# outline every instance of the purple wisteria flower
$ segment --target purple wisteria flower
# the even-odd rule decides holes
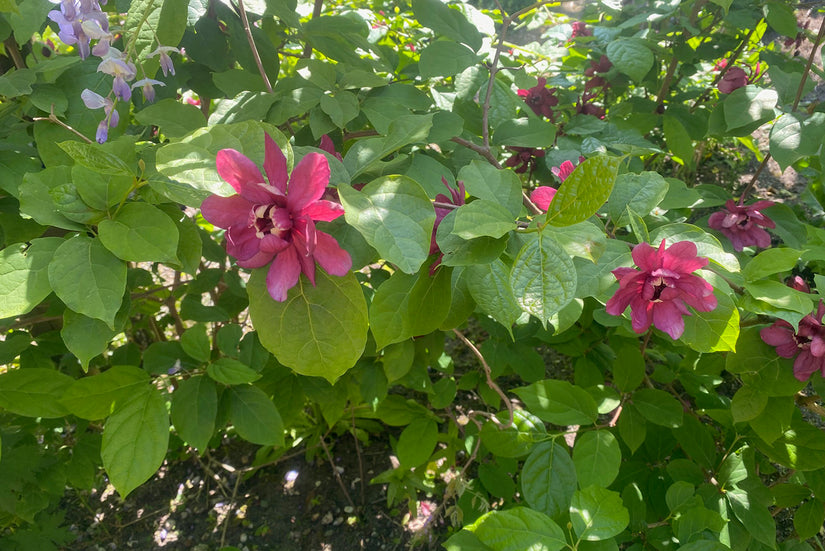
[[[170,72],[174,77],[175,71],[171,57],[169,56],[169,52],[180,53],[178,48],[167,46],[159,46],[155,50],[147,55],[147,59],[158,55],[162,72],[166,77]]]
[[[145,78],[135,82],[131,87],[133,89],[140,87],[145,100],[150,103],[154,102],[155,94],[154,85],[165,86],[165,83],[154,79]]]
[[[60,3],[60,10],[51,10],[47,16],[59,26],[58,36],[67,45],[77,44],[81,58],[85,59],[90,53],[90,42],[92,38],[100,38],[87,33],[90,29],[95,34],[108,35],[108,17],[100,8],[101,4],[105,5],[107,0],[50,0],[54,3]],[[108,42],[101,49],[108,48]]]
[[[825,303],[820,301],[816,311],[803,317],[796,332],[791,324],[784,320],[777,320],[769,327],[760,330],[760,336],[766,344],[774,346],[778,355],[785,358],[792,358],[796,356],[793,367],[794,375],[799,381],[807,381],[817,370],[825,378],[825,327],[823,327],[823,316],[825,316]]]
[[[773,205],[772,201],[762,200],[750,205],[740,205],[729,199],[725,204],[725,210],[714,213],[709,217],[708,224],[711,228],[721,231],[732,243],[734,250],[741,251],[747,246],[754,246],[762,248],[770,247],[771,241],[770,235],[762,228],[775,228],[775,223],[759,211]]]
[[[111,99],[100,95],[88,89],[84,89],[81,94],[81,98],[88,109],[104,109],[104,117],[99,124],[96,133],[96,141],[101,144],[107,141],[108,135],[108,128],[113,128],[117,126],[119,122],[119,114],[114,108],[116,103]]]
[[[266,179],[253,161],[234,149],[223,149],[218,152],[216,162],[218,174],[239,193],[228,197],[213,195],[206,198],[200,208],[205,219],[216,226],[227,229],[226,236],[227,253],[236,258],[239,266],[246,268],[259,268],[271,263],[266,280],[269,295],[276,301],[286,301],[288,290],[297,284],[302,272],[314,286],[316,262],[331,275],[343,276],[350,271],[352,262],[348,253],[342,249],[333,237],[316,229],[315,221],[332,221],[344,213],[342,205],[321,198],[325,191],[330,177],[329,164],[322,153],[310,153],[305,155],[291,173],[287,172],[286,158],[270,136],[265,134],[265,158],[263,167]]]
[[[698,257],[696,245],[689,241],[678,242],[666,248],[664,239],[657,250],[647,243],[640,243],[633,248],[632,257],[639,269],[620,267],[612,271],[619,282],[619,289],[606,304],[607,313],[618,316],[630,305],[632,326],[637,333],[644,333],[652,325],[670,335],[673,340],[678,339],[684,331],[683,315],[691,315],[687,305],[698,311],[712,311],[717,305],[717,300],[713,294],[713,287],[706,281],[692,272],[708,264],[708,258]]]

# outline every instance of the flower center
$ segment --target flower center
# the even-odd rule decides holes
[[[660,297],[664,289],[668,287],[667,283],[665,282],[663,277],[659,276],[650,282],[654,289],[653,295],[651,299],[652,302],[661,302]]]
[[[258,205],[252,210],[253,218],[249,226],[255,228],[257,237],[261,239],[268,235],[274,235],[278,237],[283,237],[292,227],[292,222],[290,214],[287,209],[277,207],[276,205]]]

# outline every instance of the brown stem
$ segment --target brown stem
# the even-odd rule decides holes
[[[356,507],[346,487],[341,478],[340,474],[336,468],[331,454],[322,436],[319,441],[327,457],[329,462],[335,478],[343,492],[349,505],[355,509]]]
[[[315,19],[319,17],[321,13],[323,4],[323,0],[315,0],[312,18]],[[307,43],[304,48],[302,55],[303,58],[309,58],[312,52],[312,48],[311,44]]]
[[[815,43],[810,54],[802,77],[800,81],[795,99],[791,110],[793,111],[797,108],[802,96],[805,84],[820,44],[825,36],[825,20],[823,20]]]
[[[743,191],[740,197],[739,202],[739,206],[743,205],[746,198],[749,193],[754,186],[758,178],[771,158],[771,154],[767,153],[764,158],[762,162]]]
[[[360,445],[357,435],[355,420],[355,411],[353,408],[352,413],[352,433],[355,444],[356,454],[358,459],[360,482],[360,494],[362,507],[366,506],[365,485],[365,479],[366,475],[363,462]]]
[[[5,50],[11,57],[13,61],[16,68],[21,69],[26,68],[25,62],[20,53],[18,45],[14,39],[13,36],[9,36],[4,42]]]
[[[460,340],[470,349],[480,362],[483,368],[486,378],[487,385],[501,397],[508,411],[509,418],[507,424],[502,426],[504,429],[511,427],[514,421],[514,409],[511,401],[507,396],[495,382],[492,378],[491,369],[483,356],[479,350],[469,339],[456,329],[452,330]]]
[[[237,0],[238,4],[238,9],[245,33],[259,72],[264,82],[266,88],[269,93],[273,93],[273,88],[263,66],[261,58],[253,38],[247,15],[244,7],[243,0]]]
[[[54,106],[52,103],[51,110],[51,114],[47,117],[33,117],[33,121],[48,121],[58,125],[71,132],[89,144],[94,143],[93,141],[69,125],[58,119],[54,112]]]
[[[821,399],[818,395],[809,396],[799,393],[795,397],[796,404],[825,418],[825,408],[817,402]]]
[[[490,146],[480,146],[468,140],[456,136],[450,139],[452,141],[476,152],[483,156],[485,159],[498,169],[502,169],[503,167],[493,155],[489,147]]]
[[[664,105],[665,98],[667,94],[678,64],[678,58],[674,55],[668,67],[667,72],[657,95],[658,99],[657,103],[656,112],[661,112]],[[686,32],[686,39],[690,34]]]

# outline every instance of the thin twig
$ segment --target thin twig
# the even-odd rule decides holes
[[[261,58],[253,38],[247,15],[244,7],[243,0],[237,0],[238,4],[238,9],[244,30],[250,47],[258,69],[267,90],[270,94],[273,93],[273,88],[263,66]]]
[[[312,20],[319,17],[321,13],[323,4],[323,0],[315,0],[313,10]],[[306,58],[310,57],[312,50],[312,46],[308,41],[305,46],[301,57]]]
[[[89,144],[94,143],[93,141],[66,123],[58,119],[54,112],[54,106],[52,103],[50,115],[47,117],[33,117],[32,120],[37,121],[48,121],[58,125],[69,131],[73,133]]]
[[[502,166],[495,157],[488,146],[481,146],[470,141],[456,136],[450,139],[454,142],[478,153],[481,155],[495,167],[502,170]]]
[[[507,423],[501,427],[505,429],[511,427],[514,422],[514,409],[511,401],[507,396],[495,382],[492,378],[491,369],[479,349],[464,335],[456,329],[452,330],[460,340],[470,349],[480,362],[485,373],[487,385],[501,397],[508,411],[509,418]]]
[[[358,459],[360,482],[360,489],[361,505],[363,508],[366,504],[365,485],[365,479],[366,475],[359,441],[357,436],[355,420],[355,411],[354,408],[351,412],[352,416],[352,433],[355,444],[356,454]]]
[[[815,43],[810,54],[804,71],[798,87],[797,92],[791,111],[796,110],[803,94],[805,84],[820,44],[825,36],[825,20],[823,20]]]
[[[242,478],[240,474],[237,474],[236,479],[231,498],[228,505],[227,515],[224,521],[224,525],[222,530],[220,546],[221,548],[225,547],[226,535],[227,531],[231,518],[231,514],[234,510],[235,502],[239,486],[241,479]]]
[[[23,69],[27,67],[24,60],[20,54],[19,47],[15,40],[14,40],[13,36],[9,36],[4,42],[5,50],[11,57],[17,69]]]
[[[330,466],[335,477],[338,483],[344,494],[349,505],[355,509],[356,507],[346,487],[341,478],[340,474],[336,468],[331,454],[322,436],[319,440],[320,444],[324,451],[328,459]]]

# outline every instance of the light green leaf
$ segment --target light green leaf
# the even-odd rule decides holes
[[[757,502],[753,497],[743,490],[738,488],[729,488],[725,495],[733,512],[753,538],[772,549],[776,549],[776,522],[766,507]]]
[[[655,172],[643,172],[639,174],[627,173],[618,176],[608,201],[608,211],[611,217],[618,226],[629,222],[626,215],[626,208],[629,207],[643,217],[648,215],[664,198],[668,190],[668,183],[662,176]]]
[[[117,402],[118,406],[145,390],[149,385],[149,376],[146,371],[137,367],[128,366],[114,366],[98,375],[84,377],[73,382],[63,395],[60,401],[72,414],[84,419],[93,420],[103,419],[112,412],[112,405]]]
[[[725,368],[729,372],[739,375],[744,383],[770,396],[792,396],[804,387],[805,383],[797,380],[793,375],[792,360],[778,356],[774,348],[764,343],[759,334],[760,327],[742,329],[737,345],[737,352],[727,354]]]
[[[69,351],[77,357],[84,371],[88,370],[89,361],[105,351],[112,338],[116,335],[117,331],[111,329],[103,321],[85,316],[66,309],[63,315],[63,326],[60,332],[61,336]]]
[[[520,316],[522,312],[521,308],[515,298],[510,282],[508,267],[498,258],[491,263],[470,266],[466,268],[468,276],[467,283],[469,291],[481,311],[490,316],[504,326],[512,334],[512,326]]]
[[[625,38],[623,37],[609,42],[606,52],[608,58],[618,70],[637,82],[641,82],[652,67],[654,63],[654,55],[643,40],[636,38]]]
[[[528,118],[510,119],[504,121],[497,126],[493,134],[493,144],[500,145],[534,148],[543,148],[552,146],[555,140],[556,128],[553,124],[547,121],[533,117]]]
[[[135,119],[142,125],[158,126],[162,134],[171,138],[179,138],[206,125],[206,119],[201,111],[195,106],[182,103],[171,98],[167,98],[147,106],[135,113]]]
[[[615,157],[598,156],[588,159],[581,164],[576,169],[561,185],[549,206],[546,217],[547,223],[556,226],[569,226],[585,220],[594,214],[605,202],[611,194],[615,181],[620,159]]]
[[[473,161],[460,169],[456,179],[464,182],[468,194],[477,198],[499,203],[506,208],[515,218],[520,214],[522,207],[522,188],[520,179],[516,173],[508,169],[498,170],[487,162]]]
[[[758,280],[745,283],[745,288],[752,297],[758,300],[778,308],[795,312],[805,315],[811,312],[814,308],[813,295],[793,289],[778,281],[768,280]]]
[[[359,284],[352,273],[343,277],[329,276],[320,270],[316,270],[316,286],[312,286],[303,276],[289,292],[286,302],[277,302],[271,299],[266,288],[266,268],[253,271],[247,286],[250,302],[250,316],[263,346],[275,355],[279,362],[303,375],[323,377],[332,382],[354,365],[364,349],[366,343],[368,320],[366,303]]]
[[[213,380],[226,385],[240,385],[246,383],[251,383],[261,378],[262,375],[239,361],[231,358],[220,358],[207,367],[207,373]]]
[[[770,153],[783,171],[799,159],[815,155],[819,151],[825,131],[825,113],[815,113],[808,117],[798,113],[784,113],[773,125],[770,132]]]
[[[728,132],[747,126],[761,124],[770,120],[775,116],[775,108],[778,98],[777,92],[770,89],[765,89],[752,85],[747,85],[728,94],[723,104],[725,124]]]
[[[482,35],[474,25],[470,23],[460,11],[452,9],[439,0],[413,0],[412,7],[415,17],[422,26],[430,28],[438,35],[442,35],[466,44],[476,51],[482,46]]]
[[[241,437],[250,442],[261,445],[284,446],[284,426],[280,415],[273,401],[259,388],[251,385],[232,386],[228,391],[230,395],[230,419],[236,430]]]
[[[106,250],[99,240],[79,235],[64,241],[57,249],[48,268],[49,281],[56,295],[71,309],[86,316],[104,321],[110,328],[114,328],[114,319],[121,305],[126,286],[127,267],[125,263]]]
[[[104,426],[101,450],[103,465],[111,483],[124,498],[154,474],[161,465],[167,452],[170,426],[165,400],[158,390],[148,384],[142,390],[123,403],[118,405]]]
[[[530,412],[545,421],[560,425],[589,425],[594,423],[598,417],[598,407],[592,396],[583,389],[566,381],[549,379],[534,383],[528,386],[512,389],[522,400]]]
[[[477,62],[478,58],[472,50],[461,44],[448,40],[438,40],[431,43],[420,52],[419,67],[420,76],[426,79],[436,77],[451,77],[460,73]]]
[[[102,174],[120,176],[135,176],[134,172],[123,160],[111,153],[102,149],[100,145],[96,144],[91,144],[75,141],[65,141],[58,144],[75,162],[89,169]]]
[[[731,272],[739,272],[739,264],[736,256],[725,251],[717,238],[698,227],[690,224],[680,223],[662,225],[650,233],[651,245],[658,246],[663,239],[667,240],[666,246],[668,247],[677,242],[684,241],[691,241],[697,246],[697,256],[706,257]]]
[[[632,398],[632,403],[647,421],[659,425],[674,428],[678,427],[682,424],[683,416],[683,409],[681,404],[672,396],[668,393],[662,390],[647,388],[643,388],[633,393]]]
[[[622,458],[621,450],[618,442],[612,434],[605,430],[599,430],[584,433],[577,438],[573,450],[573,461],[575,465],[579,488],[585,488],[594,485],[606,488],[613,482],[618,474]]]
[[[629,525],[629,512],[624,506],[618,493],[595,486],[591,486],[574,493],[570,508],[571,520],[575,534],[580,538],[590,541],[597,541],[611,538],[621,533]]]
[[[485,200],[476,200],[461,207],[456,210],[453,232],[461,238],[466,240],[486,236],[498,239],[517,227],[510,212],[499,203]]]
[[[573,494],[577,486],[577,476],[575,464],[566,449],[557,443],[551,441],[538,444],[533,450],[525,462],[521,472],[521,486],[524,498],[531,507],[553,518],[560,519],[568,511]]]
[[[721,290],[715,290],[714,294],[717,299],[717,306],[711,312],[692,311],[692,315],[683,317],[685,328],[680,339],[696,351],[706,353],[720,351],[735,351],[740,328],[740,317],[738,309],[728,294]]]
[[[390,176],[379,178],[371,182],[360,191],[342,185],[338,190],[345,209],[346,222],[356,228],[383,258],[395,264],[403,271],[410,274],[417,272],[428,256],[431,236],[435,219],[435,212],[431,202],[422,188],[414,181],[404,176]]]
[[[480,433],[482,442],[489,451],[498,457],[511,458],[520,458],[526,456],[536,445],[546,441],[547,432],[543,422],[539,418],[524,410],[516,409],[513,413],[513,424],[505,429],[501,424],[507,419],[507,413],[497,413],[497,422],[488,421],[483,425]]]
[[[203,454],[207,449],[209,440],[214,432],[218,406],[217,388],[212,380],[202,375],[198,375],[180,382],[179,386],[172,395],[171,412],[171,418],[175,428],[182,439]]]
[[[575,267],[571,259],[549,231],[537,233],[521,250],[515,260],[510,275],[510,283],[517,302],[523,310],[535,316],[546,326],[547,321],[575,297],[577,278]]]
[[[544,514],[526,507],[516,507],[501,511],[492,511],[484,515],[467,529],[475,533],[479,540],[494,551],[558,551],[566,546],[566,540],[563,531],[554,521]]]
[[[789,271],[796,266],[803,251],[789,248],[770,248],[761,252],[751,259],[743,269],[742,274],[749,283],[780,272]]]
[[[400,116],[390,122],[386,137],[368,138],[357,141],[347,152],[344,158],[344,164],[350,174],[355,178],[379,166],[381,159],[409,144],[422,142],[427,139],[433,124],[433,113],[425,115],[406,115]]]
[[[0,319],[14,317],[28,313],[51,293],[51,288],[48,278],[48,265],[56,249],[63,243],[62,239],[54,237],[33,239],[27,249],[23,244],[13,244],[0,251]]]
[[[27,368],[25,369],[10,369],[0,375],[0,407],[12,413],[28,417],[58,418],[67,415],[68,411],[59,401],[65,391],[75,381],[71,377],[53,369],[41,368]]]
[[[139,202],[129,202],[124,205],[113,218],[101,221],[98,226],[100,240],[107,249],[123,260],[137,262],[165,262],[180,263],[176,255],[178,246],[179,234],[176,224],[162,211],[151,204]]]

